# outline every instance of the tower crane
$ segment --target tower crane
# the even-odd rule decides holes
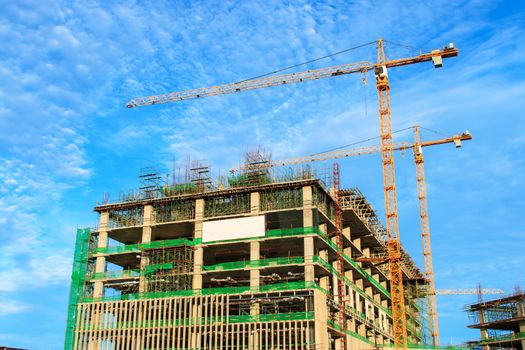
[[[450,143],[454,143],[457,148],[461,147],[461,142],[471,140],[472,136],[468,131],[445,138],[436,140],[426,141],[421,141],[420,127],[416,125],[412,127],[414,130],[414,143],[406,142],[396,143],[392,145],[392,149],[403,151],[409,149],[413,151],[416,170],[418,201],[420,216],[420,227],[422,242],[424,262],[424,271],[427,282],[425,297],[426,295],[429,325],[431,336],[436,346],[440,345],[435,286],[430,238],[430,232],[428,214],[423,153],[422,152],[423,147],[445,144]],[[381,146],[369,146],[350,149],[344,149],[328,152],[324,152],[309,156],[284,158],[279,160],[273,160],[263,166],[267,167],[284,166],[301,164],[319,161],[372,154],[376,154],[381,152]],[[359,258],[355,261],[382,262],[386,260],[382,257],[375,257],[371,258]],[[231,171],[242,170],[247,170],[245,165]],[[453,294],[451,289],[448,294]]]
[[[377,62],[360,62],[288,74],[265,77],[246,80],[241,82],[151,96],[135,98],[129,101],[125,106],[129,108],[227,94],[269,87],[296,83],[356,73],[364,73],[370,71],[374,71],[376,78],[376,88],[378,93],[381,145],[386,221],[386,227],[388,235],[388,256],[391,284],[394,346],[398,348],[407,348],[407,337],[405,307],[401,265],[401,246],[398,227],[397,198],[396,194],[391,117],[390,106],[390,87],[387,70],[391,68],[432,61],[436,68],[441,67],[443,59],[458,56],[458,51],[452,43],[445,47],[415,56],[391,60],[387,60],[383,40],[379,39],[377,43]]]

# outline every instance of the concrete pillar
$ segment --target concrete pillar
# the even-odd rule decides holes
[[[314,266],[313,265],[314,245],[314,241],[313,237],[305,237],[304,240],[304,250],[305,272],[305,282],[314,282],[315,274]]]
[[[327,300],[325,294],[318,290],[314,290],[314,313],[315,317],[314,324],[315,339],[316,349],[323,350],[329,350],[329,342],[327,324],[328,317]]]
[[[304,250],[305,272],[305,282],[313,282],[315,277],[315,272],[312,259],[314,254],[314,241],[313,237],[304,237]],[[303,194],[303,227],[313,227],[314,225],[313,221],[312,198],[312,190],[311,186],[306,186],[302,188]]]
[[[257,269],[250,269],[250,286],[252,290],[256,290],[260,285],[260,271],[257,267]],[[260,260],[260,242],[250,242],[250,261]],[[250,349],[259,350],[259,345],[260,331],[254,331],[249,337],[249,341],[251,345]],[[258,316],[260,313],[260,303],[252,303],[250,307],[250,315],[254,316]]]
[[[258,214],[260,211],[260,193],[258,192],[254,192],[250,193],[250,210],[251,214]]]
[[[355,247],[359,250],[361,250],[361,239],[359,238],[357,238],[353,240],[353,243]]]
[[[488,338],[488,335],[487,328],[483,327],[481,329],[480,327],[481,338],[482,340]],[[485,315],[483,310],[480,310],[479,313],[479,318],[480,324],[482,324],[486,322],[485,319]],[[489,350],[489,346],[487,345],[483,345],[482,348],[484,350]]]
[[[203,249],[202,244],[194,245],[194,259],[193,290],[202,290],[202,276],[203,254]],[[202,239],[203,222],[204,214],[204,199],[196,199],[195,210],[195,214],[194,239]]]
[[[366,292],[364,293],[371,297],[373,297],[372,287],[366,287],[364,291]]]
[[[330,277],[328,276],[324,276],[326,277],[322,277],[319,279],[319,283],[320,287],[326,290],[329,290]],[[328,262],[329,258],[328,257],[328,251],[326,250],[320,250],[319,253],[319,257],[325,261]]]
[[[151,226],[153,213],[153,209],[151,205],[145,205],[143,215],[143,223],[141,239],[141,243],[148,243],[152,241],[152,228]],[[143,293],[147,291],[147,281],[146,277],[141,274],[139,285],[139,292]],[[141,255],[140,260],[140,267],[142,271],[150,263],[148,256]]]
[[[100,212],[99,225],[99,232],[98,237],[97,248],[106,248],[108,243],[108,231],[109,212]],[[101,273],[105,272],[106,262],[105,256],[97,256],[95,264],[95,273]],[[93,295],[95,298],[103,296],[103,282],[99,280],[94,283],[94,288]]]
[[[260,242],[256,241],[258,242],[251,242],[250,245],[250,261],[260,260]],[[250,272],[250,287],[259,287],[260,283],[260,270],[258,269],[251,269]]]
[[[306,227],[312,227],[313,225],[313,220],[312,199],[312,187],[310,186],[306,186],[302,188],[303,194],[303,208],[304,206],[303,215],[303,226]]]
[[[357,278],[355,281],[356,286],[361,290],[364,290],[364,283],[362,278]]]
[[[342,231],[343,236],[347,238],[347,239],[351,241],[351,231],[350,227],[344,227]]]
[[[349,287],[349,291],[347,299],[347,302],[349,306],[355,309],[355,293],[351,287]]]
[[[341,296],[339,295],[339,291],[338,286],[339,280],[338,276],[334,274],[332,280],[333,284],[332,288],[333,288],[334,301],[339,304],[341,301]],[[337,271],[338,271],[338,261],[336,260],[334,261],[333,261],[331,265],[334,270]]]

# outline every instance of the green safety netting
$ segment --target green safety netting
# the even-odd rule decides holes
[[[152,249],[158,249],[174,247],[190,246],[194,246],[202,243],[202,241],[199,237],[194,239],[176,239],[168,240],[154,241],[146,243],[135,244],[129,245],[122,245],[109,247],[99,248],[95,248],[91,254],[110,254],[130,252],[139,252],[143,250]]]
[[[146,266],[144,270],[144,274],[147,275],[151,274],[158,270],[165,270],[172,269],[173,267],[173,263],[161,263],[157,264],[154,264]]]
[[[139,277],[140,275],[140,271],[138,270],[114,270],[116,271],[97,272],[93,273],[93,274],[91,278],[94,279],[103,279],[122,278]]]
[[[279,258],[272,258],[259,260],[243,261],[229,262],[212,265],[203,266],[203,270],[208,271],[218,271],[227,270],[248,268],[255,267],[263,267],[283,265],[292,264],[300,264],[304,263],[304,257],[281,257]]]
[[[521,333],[516,333],[508,334],[492,337],[485,339],[481,339],[480,342],[482,343],[493,342],[509,340],[525,339],[525,332],[519,332]]]
[[[73,338],[76,321],[76,309],[78,303],[84,295],[84,284],[86,276],[86,272],[88,255],[88,248],[91,231],[88,229],[77,229],[72,275],[69,298],[67,322],[64,349],[69,350],[73,349]]]

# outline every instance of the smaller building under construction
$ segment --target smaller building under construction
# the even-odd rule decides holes
[[[338,167],[323,172],[309,167],[293,168],[263,168],[253,160],[242,174],[211,181],[206,166],[194,166],[184,183],[160,184],[161,177],[151,170],[142,173],[143,187],[112,202],[107,201],[94,207],[100,218],[98,227],[78,230],[65,349],[315,349],[320,350],[341,349],[344,341],[346,349],[369,349],[375,346],[393,347],[392,305],[388,265],[383,258],[387,255],[387,233],[371,206],[358,189],[338,189]],[[422,274],[408,254],[402,249],[402,263],[409,343],[421,346],[426,342],[424,315],[418,302],[425,282]]]
[[[481,334],[481,338],[479,342],[472,342],[472,344],[485,350],[494,349],[512,349],[521,350],[525,349],[525,293],[518,289],[514,294],[509,296],[484,302],[480,301],[467,307],[467,312],[472,323],[469,328],[479,329]]]

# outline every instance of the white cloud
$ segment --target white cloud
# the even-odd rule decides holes
[[[16,314],[25,312],[31,309],[33,306],[29,304],[14,300],[8,300],[2,299],[0,302],[0,317],[2,317]],[[0,337],[1,339],[1,334]]]

